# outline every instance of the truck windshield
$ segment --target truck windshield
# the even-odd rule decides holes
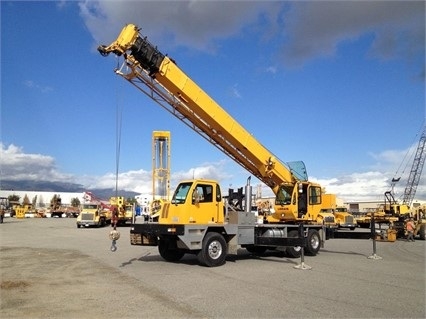
[[[95,204],[84,204],[83,207],[83,209],[96,209],[99,207]]]
[[[187,197],[189,191],[192,185],[192,182],[186,182],[179,184],[179,185],[175,191],[171,201],[173,204],[177,204],[184,203]]]

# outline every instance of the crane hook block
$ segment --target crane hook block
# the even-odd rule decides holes
[[[112,239],[112,244],[110,250],[113,252],[117,251],[116,242],[120,237],[120,232],[116,231],[118,230],[113,230],[109,233],[109,237],[111,241]]]
[[[115,240],[115,241],[119,239],[120,237],[120,232],[116,230],[112,230],[109,235],[109,237],[111,240]]]

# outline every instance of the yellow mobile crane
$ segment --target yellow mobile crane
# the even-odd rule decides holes
[[[268,248],[287,247],[286,251],[293,256],[298,256],[299,252],[295,246],[303,244],[307,253],[314,255],[318,252],[323,239],[321,231],[324,227],[317,221],[320,214],[322,193],[320,185],[308,181],[305,165],[302,161],[284,164],[259,142],[180,69],[172,59],[162,53],[144,37],[139,33],[140,29],[135,24],[129,24],[124,27],[116,40],[107,46],[102,45],[97,48],[102,56],[113,53],[124,58],[123,64],[114,72],[124,78],[223,152],[272,189],[276,196],[274,210],[264,216],[262,224],[256,223],[257,219],[247,204],[244,212],[226,212],[218,182],[210,180],[191,180],[183,181],[178,185],[170,202],[165,205],[157,223],[149,222],[141,224],[133,224],[131,230],[131,243],[135,245],[144,245],[159,246],[160,256],[169,261],[177,261],[186,253],[196,253],[201,263],[210,266],[217,266],[223,263],[227,253],[236,253],[238,245],[252,251],[263,251]],[[301,223],[304,228],[304,236],[300,235]],[[335,218],[331,214],[324,217],[331,219]]]

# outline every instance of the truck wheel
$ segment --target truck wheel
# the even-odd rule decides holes
[[[319,252],[320,248],[321,241],[320,236],[318,231],[314,229],[310,229],[308,232],[307,242],[306,253],[309,255],[314,256]]]
[[[176,248],[172,248],[171,242],[166,240],[161,240],[160,239],[158,248],[160,256],[164,259],[169,262],[176,262],[180,260],[184,255],[185,253],[182,251]]]
[[[293,247],[288,247],[286,248],[286,252],[289,257],[295,258],[299,258],[301,254],[301,248],[300,246],[297,246]],[[298,231],[296,230],[293,230],[289,231],[289,237],[298,237]]]
[[[422,224],[420,227],[419,234],[419,236],[421,240],[425,240],[426,233],[425,235],[426,229],[426,224]]]
[[[202,248],[197,257],[200,263],[208,267],[214,267],[222,265],[225,261],[227,252],[227,246],[226,242],[224,238],[221,234],[213,232],[208,232],[205,236],[202,243]]]

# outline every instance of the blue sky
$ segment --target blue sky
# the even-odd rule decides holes
[[[181,179],[194,177],[219,179],[223,188],[243,186],[250,174],[113,72],[119,60],[111,56],[104,58],[95,50],[98,45],[112,42],[127,22],[142,27],[142,33],[164,53],[172,57],[183,70],[262,143],[283,161],[304,160],[311,180],[320,182],[328,192],[333,192],[346,201],[382,199],[385,191],[390,190],[392,178],[402,176],[400,183],[395,187],[396,195],[402,194],[425,116],[425,5],[423,1],[306,1],[300,2],[232,1],[155,1],[83,1],[44,2],[30,1],[1,1],[1,179],[31,179],[79,183],[87,187],[115,188],[117,124],[117,112],[122,118],[119,163],[119,187],[147,194],[151,189],[151,137],[154,130],[171,131],[171,148],[172,188]],[[426,201],[426,181],[422,176],[417,192],[416,200]]]

